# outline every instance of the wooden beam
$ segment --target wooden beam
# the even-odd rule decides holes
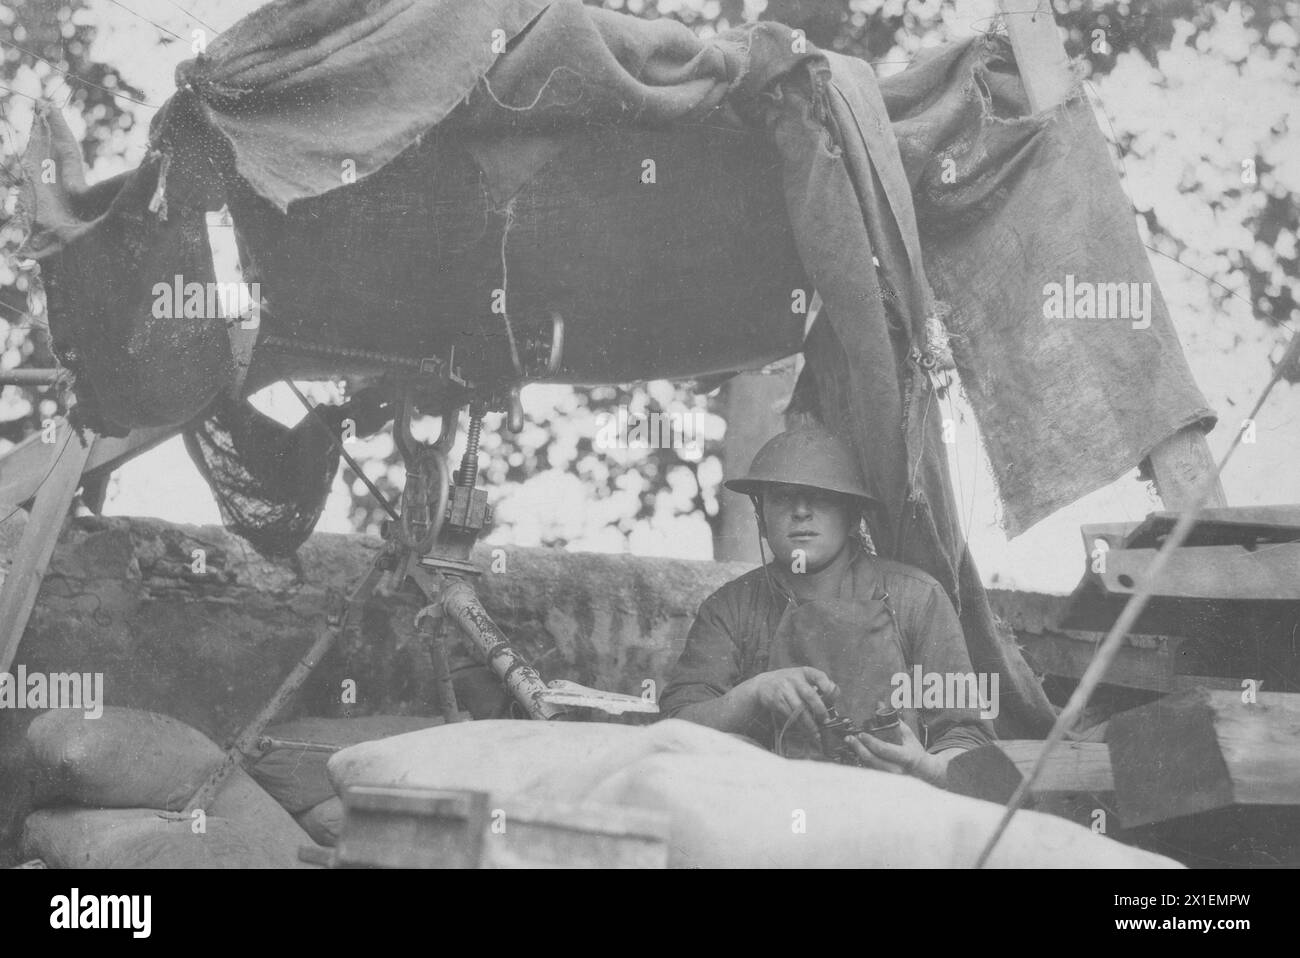
[[[1168,560],[1152,595],[1161,598],[1238,601],[1300,601],[1300,542],[1274,543],[1257,549],[1234,545],[1180,547]],[[1108,552],[1104,573],[1091,573],[1110,596],[1132,595],[1143,588],[1157,553],[1156,549],[1125,549]]]
[[[1241,680],[1237,677],[1181,674],[1176,671],[1180,661],[1179,647],[1185,640],[1175,637],[1160,637],[1156,648],[1137,647],[1130,642],[1120,652],[1103,678],[1107,685],[1165,693],[1200,687],[1239,689]],[[1081,678],[1095,655],[1102,633],[1094,633],[1091,641],[1084,639],[1086,633],[1049,631],[1040,633],[1016,633],[1018,641],[1036,670],[1047,674],[1076,680]]]
[[[1108,745],[1101,742],[1062,742],[1048,757],[1048,762],[1032,790],[1035,796],[1053,793],[1109,793],[1115,790]],[[1038,740],[1003,740],[995,743],[1026,777],[1041,751],[1043,742]]]
[[[47,477],[37,492],[30,516],[11,561],[10,569],[0,589],[0,673],[10,671],[63,523],[81,480],[82,474],[94,440],[93,434],[88,434],[88,442],[83,443],[65,422],[52,445],[59,452]]]
[[[1300,809],[1300,762],[1297,758],[1300,735],[1300,694],[1256,692],[1253,702],[1242,702],[1245,692],[1198,689],[1162,698],[1154,703],[1113,716],[1108,723],[1107,737],[1120,817],[1125,829],[1234,806],[1286,806]]]
[[[1057,745],[1049,755],[1043,771],[1031,790],[1032,809],[1057,816],[1114,837],[1120,837],[1122,832],[1115,808],[1114,784],[1108,748],[1104,742],[1067,741]],[[1022,776],[1028,776],[1043,746],[1041,740],[1005,740],[994,743],[1015,764]]]
[[[788,404],[796,379],[796,363],[792,356],[764,373],[756,370],[739,373],[724,386],[726,406],[726,431],[723,454],[725,475],[740,476],[747,472],[755,454],[770,439],[784,429],[784,407]],[[721,511],[719,526],[714,542],[714,559],[760,563],[758,541],[752,503],[747,496],[721,489],[718,494]]]
[[[56,443],[43,443],[39,433],[31,434],[0,457],[0,515],[7,514],[34,495],[45,477],[50,471],[54,456],[61,446],[67,425],[65,419],[58,417]],[[156,427],[133,430],[128,436],[119,438],[96,437],[90,448],[84,467],[86,473],[110,472],[129,460],[179,433],[181,429],[173,427]]]
[[[1203,432],[1195,426],[1189,426],[1179,431],[1152,450],[1150,455],[1151,473],[1162,501],[1170,510],[1180,510],[1189,504],[1200,482],[1215,468],[1216,464],[1210,452]],[[1206,507],[1222,507],[1228,504],[1221,482],[1216,480],[1210,494],[1202,504]]]
[[[998,9],[1004,16],[1018,68],[1031,108],[1035,113],[1055,107],[1065,100],[1073,86],[1074,79],[1049,0],[998,0]],[[1211,472],[1215,465],[1202,430],[1189,425],[1166,440],[1150,452],[1151,469],[1158,492],[1167,508],[1178,511],[1189,505],[1201,480]],[[1221,484],[1217,482],[1203,505],[1210,507],[1228,505]]]
[[[1074,79],[1049,0],[1037,0],[1037,10],[1034,6],[1035,0],[998,0],[998,10],[1004,16],[1020,75],[1024,84],[1032,112],[1036,113],[1053,108],[1066,100]]]

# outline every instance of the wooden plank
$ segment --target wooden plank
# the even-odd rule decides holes
[[[1054,107],[1065,101],[1074,84],[1074,77],[1052,11],[1050,0],[998,0],[998,9],[1004,15],[1014,54],[1032,111],[1037,113]],[[1189,506],[1202,478],[1212,472],[1215,465],[1202,431],[1197,426],[1189,426],[1174,434],[1152,450],[1149,457],[1156,486],[1163,502],[1169,509],[1182,509]],[[1228,505],[1221,484],[1216,481],[1204,505],[1221,506]]]
[[[1253,703],[1242,702],[1244,693],[1196,688],[1111,717],[1107,731],[1119,813],[1125,829],[1234,806],[1300,806],[1300,694],[1256,692]]]
[[[6,514],[33,496],[50,469],[55,453],[60,449],[67,426],[66,421],[59,416],[55,443],[42,443],[38,433],[27,437],[0,457],[0,514]],[[85,472],[109,472],[181,431],[176,427],[154,427],[134,430],[128,436],[119,438],[95,437],[84,467]]]
[[[1238,546],[1182,547],[1169,557],[1153,593],[1154,597],[1178,599],[1261,601],[1300,601],[1300,542],[1266,544],[1255,549]],[[1156,549],[1132,549],[1107,552],[1105,572],[1093,574],[1106,593],[1115,596],[1131,595],[1143,587],[1149,568],[1158,553]]]
[[[1058,744],[1048,758],[1048,762],[1032,790],[1035,796],[1050,793],[1110,793],[1115,789],[1108,746],[1103,742],[1066,742]],[[1041,740],[1003,740],[995,743],[1026,777],[1044,745]]]
[[[1130,537],[1138,531],[1142,524],[1133,522],[1111,523],[1092,523],[1081,525],[1080,529],[1084,544],[1085,555],[1090,561],[1097,539],[1104,541],[1110,550],[1124,548]]]
[[[1204,509],[1198,516],[1196,524],[1185,543],[1188,547],[1230,544],[1257,544],[1265,542],[1300,541],[1300,504],[1278,504],[1265,506],[1248,506]],[[1151,514],[1137,526],[1123,544],[1127,548],[1158,548],[1176,523],[1179,513],[1160,511]]]
[[[726,476],[740,476],[746,473],[757,451],[770,439],[784,429],[783,408],[788,404],[796,379],[795,362],[787,360],[779,367],[780,371],[769,375],[758,371],[741,372],[724,386],[727,409],[723,456]],[[759,563],[759,545],[752,504],[747,496],[723,489],[718,492],[721,514],[717,534],[714,541],[714,559]]]
[[[1106,684],[1158,692],[1171,692],[1200,687],[1239,689],[1241,679],[1237,677],[1179,674],[1176,669],[1180,661],[1179,648],[1184,640],[1170,637],[1142,637],[1153,639],[1156,644],[1151,648],[1132,646],[1130,636],[1126,647],[1122,649],[1103,679]],[[1017,633],[1017,638],[1036,670],[1051,675],[1074,679],[1080,678],[1093,658],[1102,634],[1097,632],[1093,641],[1082,639],[1078,633],[1046,632],[1042,633]]]
[[[1108,746],[1103,742],[1066,741],[1056,744],[1030,794],[1031,806],[1035,811],[1056,815],[1113,837],[1119,837],[1121,831],[1116,808]],[[1044,743],[1040,740],[1004,740],[995,743],[1027,779]]]
[[[58,457],[36,495],[31,514],[13,556],[9,573],[0,587],[0,672],[8,672],[14,660],[64,520],[77,490],[94,436],[88,433],[88,443],[83,444],[65,422],[54,444]]]
[[[998,8],[1004,17],[1021,77],[1023,81],[1032,111],[1036,113],[1055,107],[1065,100],[1071,89],[1074,79],[1049,0],[1037,0],[1037,10],[1034,6],[1035,0],[998,0]]]

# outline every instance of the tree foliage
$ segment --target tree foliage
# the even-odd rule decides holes
[[[1238,90],[1273,90],[1295,103],[1298,2],[1278,0],[1196,2],[1192,0],[1054,0],[1057,21],[1104,115],[1103,126],[1114,137],[1149,246],[1203,273],[1222,304],[1234,293],[1247,300],[1259,319],[1273,326],[1296,319],[1299,290],[1300,174],[1293,108],[1253,105],[1259,127],[1214,128],[1198,118],[1196,77],[1214,76]],[[722,426],[717,395],[701,396],[688,384],[651,383],[620,388],[572,389],[534,386],[526,428],[518,436],[496,428],[485,443],[485,470],[498,506],[500,534],[543,543],[611,546],[622,540],[645,552],[654,530],[669,550],[687,521],[716,523]],[[82,118],[87,162],[121,149],[121,133],[150,117],[129,98],[140,99],[112,64],[96,62],[90,52],[96,28],[83,0],[5,0],[0,6],[5,33],[0,107],[13,126],[6,128],[4,172],[12,183],[14,139],[31,114],[32,98],[46,98]],[[819,46],[870,60],[883,74],[898,71],[922,48],[977,29],[997,29],[997,20],[964,21],[951,3],[928,0],[604,0],[603,5],[648,18],[671,17],[706,36],[760,16],[801,28]],[[622,405],[635,412],[694,410],[707,425],[699,449],[604,450],[595,448],[596,424]],[[0,334],[4,334],[3,366],[52,363],[41,337],[40,302],[28,302],[32,279],[8,254],[0,265]],[[16,441],[52,411],[50,397],[9,388],[0,402],[0,438]],[[391,443],[380,439],[360,446],[366,466],[389,495],[396,495],[402,479]],[[376,527],[381,514],[349,469],[343,472],[351,519],[356,528]],[[9,220],[0,234],[5,253],[11,253],[23,225]],[[583,521],[566,518],[546,503],[570,499]],[[128,14],[107,7],[101,16]]]

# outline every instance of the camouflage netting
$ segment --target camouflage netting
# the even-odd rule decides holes
[[[330,437],[339,435],[340,407],[318,407],[329,426],[308,415],[294,427],[286,427],[262,414],[246,402],[223,399],[216,403],[210,415],[184,433],[186,448],[213,491],[225,526],[249,541],[263,556],[292,556],[311,533],[321,513],[339,466],[339,450]]]

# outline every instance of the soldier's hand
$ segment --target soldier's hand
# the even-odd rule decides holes
[[[899,725],[902,743],[897,745],[865,733],[845,739],[864,766],[882,771],[909,774],[943,787],[947,762],[927,752],[906,721]]]
[[[823,671],[811,667],[792,667],[759,674],[746,681],[755,709],[774,716],[783,724],[794,714],[799,713],[798,724],[816,739],[819,724],[827,719],[826,702],[833,702],[838,694],[838,688]]]

